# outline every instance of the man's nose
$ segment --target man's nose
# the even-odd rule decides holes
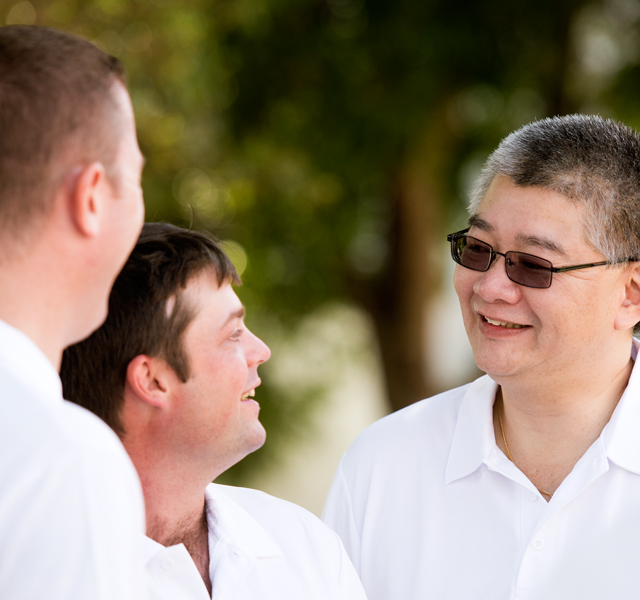
[[[504,301],[510,303],[515,303],[521,298],[521,287],[509,279],[506,272],[506,259],[502,253],[495,253],[493,261],[488,270],[480,273],[473,287],[474,292],[486,302]]]
[[[252,363],[259,364],[266,362],[271,357],[271,352],[267,344],[250,331],[251,341],[251,346],[248,353]]]

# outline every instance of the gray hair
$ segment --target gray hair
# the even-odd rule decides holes
[[[506,137],[489,157],[470,194],[469,213],[474,214],[494,178],[499,174],[506,175],[518,186],[540,186],[561,194],[573,201],[586,205],[586,220],[584,224],[587,242],[610,261],[622,260],[632,257],[640,258],[640,136],[636,131],[618,122],[591,115],[570,115],[561,117],[548,118],[528,124]]]

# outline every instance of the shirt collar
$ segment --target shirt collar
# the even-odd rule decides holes
[[[269,558],[282,555],[282,551],[273,539],[255,519],[245,510],[224,493],[224,485],[212,484],[206,487],[205,498],[207,505],[207,521],[209,528],[209,535],[213,535],[218,538],[224,538],[228,543],[238,547],[248,554],[257,558]],[[142,546],[142,557],[145,565],[161,551],[166,547],[145,535]]]
[[[154,557],[159,552],[165,549],[165,547],[154,540],[145,535],[143,539],[141,548],[143,560],[143,564],[145,565],[151,561]]]
[[[35,343],[24,333],[0,319],[0,369],[9,373],[30,389],[37,393],[39,397],[50,399],[62,399],[62,386],[58,373],[45,355]]]
[[[258,522],[229,496],[224,492],[225,486],[217,484],[210,484],[206,490],[206,499],[208,511],[209,532],[215,532],[218,537],[224,536],[231,543],[239,547],[249,554],[258,558],[264,558],[280,556],[283,554],[279,546]]]
[[[257,558],[265,558],[281,556],[282,552],[279,546],[254,518],[224,493],[224,486],[212,484],[206,488],[205,495],[207,507],[209,535],[213,533],[216,538],[223,538],[230,544],[238,547],[248,554]],[[161,551],[167,548],[145,535],[142,546],[143,563],[147,564]]]
[[[454,434],[445,473],[445,485],[470,474],[480,467],[484,460],[488,457],[495,445],[492,410],[498,385],[486,374],[469,385],[463,398],[460,406]]]
[[[609,422],[604,429],[602,436],[605,453],[610,460],[619,466],[629,471],[640,474],[640,436],[638,432],[640,425],[640,366],[638,366],[637,357],[640,346],[640,342],[634,338],[633,341],[631,357],[635,362],[628,384]]]

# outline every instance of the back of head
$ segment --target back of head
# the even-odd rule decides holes
[[[125,433],[120,419],[127,368],[132,359],[141,354],[165,359],[181,380],[186,381],[189,376],[189,366],[181,343],[182,335],[194,316],[181,294],[192,278],[208,270],[215,274],[219,286],[228,281],[239,283],[239,278],[233,265],[214,238],[204,233],[182,229],[166,223],[146,223],[132,253],[115,282],[109,300],[109,312],[105,323],[87,339],[66,349],[63,355],[61,370],[64,397],[90,410],[99,416],[121,436]]]
[[[540,186],[562,194],[570,200],[585,205],[585,230],[587,242],[610,261],[623,260],[629,257],[640,257],[640,136],[631,128],[612,120],[590,115],[570,115],[545,119],[528,124],[506,137],[488,159],[471,195],[469,211],[474,214],[492,181],[498,175],[507,175],[517,186]]]
[[[18,242],[33,238],[51,210],[56,192],[73,166],[83,166],[95,161],[102,162],[109,176],[118,148],[118,107],[110,90],[115,82],[125,83],[124,71],[120,62],[79,37],[49,28],[24,26],[0,27],[0,257]]]

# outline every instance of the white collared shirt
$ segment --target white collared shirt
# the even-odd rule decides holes
[[[339,533],[371,600],[500,600],[507,599],[548,600],[622,600],[640,598],[640,368],[636,364],[627,387],[607,426],[547,503],[533,485],[495,444],[492,411],[497,385],[486,375],[473,383],[423,401],[380,420],[362,434],[343,457],[332,486],[322,519]],[[633,359],[638,352],[638,342],[634,340]]]
[[[362,587],[338,536],[313,515],[300,507],[258,491],[250,489],[210,484],[206,491],[209,534],[210,574],[213,600],[366,600]],[[149,538],[145,538],[143,554],[147,569],[150,600],[206,600],[210,598],[200,574],[183,544],[166,548]]]
[[[76,405],[63,400],[61,382],[53,366],[35,344],[23,333],[0,320],[0,597],[4,600],[138,600],[146,597],[142,567],[140,563],[140,532],[144,532],[144,508],[141,489],[135,470],[117,436],[96,416]]]

